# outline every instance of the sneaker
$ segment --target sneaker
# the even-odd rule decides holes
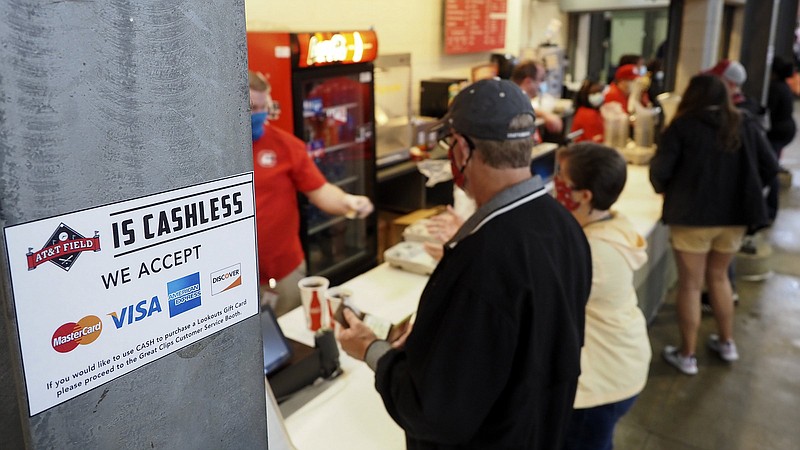
[[[702,312],[710,313],[713,312],[713,311],[712,307],[710,303],[710,297],[708,293],[709,292],[703,291],[701,294],[701,308]]]
[[[745,235],[742,242],[739,252],[749,255],[756,255],[757,251],[757,245],[756,238],[754,234]]]
[[[697,363],[694,355],[686,356],[681,355],[678,348],[667,344],[662,352],[663,359],[683,373],[689,375],[694,375],[698,373]]]
[[[734,301],[734,306],[739,306],[739,294],[735,291],[733,291],[732,295],[733,303]]]
[[[708,347],[713,351],[717,352],[722,359],[728,362],[732,362],[739,359],[737,348],[735,343],[732,339],[726,342],[720,342],[718,335],[714,334],[709,336]]]

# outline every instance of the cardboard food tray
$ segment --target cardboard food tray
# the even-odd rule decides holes
[[[438,262],[424,250],[424,246],[422,242],[405,241],[395,245],[388,249],[384,253],[384,260],[394,267],[414,273],[425,275],[430,275],[434,270]]]

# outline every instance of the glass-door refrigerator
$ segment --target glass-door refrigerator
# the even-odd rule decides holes
[[[281,111],[279,118],[271,124],[289,131],[305,142],[308,153],[329,182],[352,194],[366,195],[375,203],[375,142],[373,61],[377,54],[377,39],[373,31],[302,33],[247,32],[249,68],[267,76],[272,87],[272,98],[279,104]],[[300,195],[301,225],[300,233],[309,275],[320,275],[329,278],[333,287],[377,265],[377,211],[364,219],[330,216],[310,204],[304,195]]]

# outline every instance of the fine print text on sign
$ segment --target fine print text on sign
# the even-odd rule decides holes
[[[4,228],[29,406],[32,416],[259,313],[252,172],[190,187]]]

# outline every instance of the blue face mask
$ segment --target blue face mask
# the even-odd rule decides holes
[[[541,82],[539,85],[539,95],[544,95],[548,93],[548,84],[544,82]]]
[[[255,141],[259,139],[264,133],[264,124],[267,118],[267,111],[261,111],[263,112],[251,113],[252,140]]]

